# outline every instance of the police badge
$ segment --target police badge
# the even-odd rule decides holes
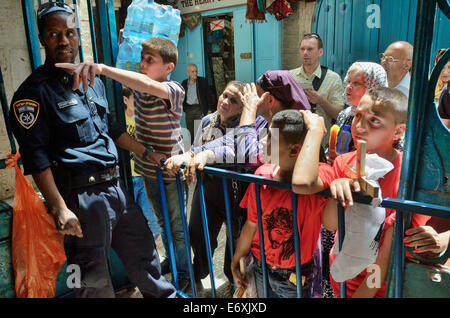
[[[35,122],[38,116],[39,112],[39,103],[32,100],[27,99],[23,99],[18,101],[13,104],[14,113],[16,118],[23,127],[27,129],[31,128]]]

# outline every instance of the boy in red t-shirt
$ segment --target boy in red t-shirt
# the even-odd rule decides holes
[[[394,148],[394,144],[403,136],[405,129],[408,101],[405,95],[395,89],[387,88],[378,88],[368,90],[359,103],[352,124],[352,140],[365,140],[368,153],[373,153],[391,162],[395,168],[378,180],[383,197],[397,198],[400,176],[402,157],[402,153]],[[395,210],[386,209],[386,215],[380,238],[378,254],[374,263],[378,267],[371,265],[374,270],[373,274],[368,274],[366,269],[353,278],[347,281],[347,297],[384,297],[386,279],[393,233],[393,226],[395,219]],[[346,165],[354,166],[356,159],[356,150],[337,157],[333,165],[333,181],[329,187],[333,198],[338,200],[344,205],[353,205],[352,190],[359,193],[360,187],[357,181],[347,178],[344,171]],[[323,217],[323,224],[328,230],[333,231],[337,230],[337,202],[330,199],[326,205]],[[429,217],[424,215],[413,214],[412,221],[412,226],[424,225]],[[304,184],[295,188],[300,193],[309,193],[321,190],[325,187],[318,186],[309,188]],[[340,285],[330,276],[335,295],[340,296]],[[330,267],[335,259],[334,249],[339,247],[335,245],[330,253]],[[377,281],[381,282],[379,284],[373,283]]]
[[[269,291],[268,298],[297,297],[297,287],[289,281],[290,275],[295,272],[294,240],[291,191],[267,186],[260,186],[260,192],[265,254],[269,283]],[[256,170],[255,174],[287,183],[291,182],[294,170],[298,169],[297,158],[301,151],[311,151],[302,147],[302,143],[313,134],[320,136],[319,145],[326,131],[322,117],[307,111],[285,110],[274,114],[267,138],[267,155],[274,159],[270,152],[273,144],[279,146],[278,163],[264,164]],[[327,199],[316,195],[298,195],[297,215],[301,249],[302,279],[303,297],[311,296],[312,259],[320,232],[322,215]],[[250,250],[255,260],[255,277],[257,290],[260,297],[264,295],[262,287],[261,261],[255,191],[255,183],[250,185],[241,203],[241,207],[248,209],[248,218],[242,230],[231,265],[233,276],[237,285],[247,285],[246,278],[241,276],[239,269],[239,262],[240,258],[247,255]],[[330,165],[320,163],[322,167],[320,176],[328,186],[332,174]],[[317,159],[319,155],[319,148],[317,148]],[[318,173],[318,164],[314,168]]]

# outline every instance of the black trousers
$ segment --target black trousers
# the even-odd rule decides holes
[[[217,238],[224,222],[226,222],[226,213],[223,188],[221,179],[216,177],[205,175],[203,180],[205,197],[205,201],[208,229],[212,255],[214,255],[214,252],[218,245]],[[209,269],[201,215],[198,185],[193,195],[189,226],[190,241],[194,256],[193,262],[194,274],[197,281],[204,278],[209,274]],[[227,181],[228,192],[230,196],[231,224],[233,245],[235,249],[243,224],[244,225],[246,218],[246,209],[237,208],[242,196],[242,189],[238,195],[237,200],[234,201],[231,181]],[[233,277],[231,271],[231,261],[228,231],[227,229],[227,236],[225,253],[224,258],[224,273],[231,283],[233,283]]]
[[[102,298],[115,296],[110,276],[108,265],[109,252],[112,247],[124,264],[130,278],[138,287],[144,297],[161,298],[176,296],[176,289],[161,274],[159,259],[152,233],[147,225],[147,221],[140,207],[127,192],[120,179],[119,179],[72,190],[66,202],[69,209],[76,214],[80,222],[83,234],[82,238],[66,235],[64,243],[68,265],[73,264],[80,266],[81,283],[79,288],[74,288],[75,297],[98,297]]]

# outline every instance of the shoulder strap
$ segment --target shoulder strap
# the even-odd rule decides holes
[[[312,83],[313,87],[316,91],[318,91],[326,75],[328,68],[325,66],[321,65],[321,76],[320,78],[316,77],[314,78]]]
[[[316,77],[313,78],[312,84],[315,91],[318,91],[326,75],[328,68],[325,66],[321,65],[321,76],[320,78]],[[316,109],[316,104],[314,104],[310,103],[312,112],[315,113]]]

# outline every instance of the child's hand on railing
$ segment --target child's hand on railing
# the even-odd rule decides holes
[[[341,179],[336,179],[331,182],[330,187],[330,191],[333,199],[340,201],[344,208],[347,204],[351,206],[353,205],[352,191],[356,192],[360,192],[360,186],[358,181],[353,179],[347,178],[339,178]]]

